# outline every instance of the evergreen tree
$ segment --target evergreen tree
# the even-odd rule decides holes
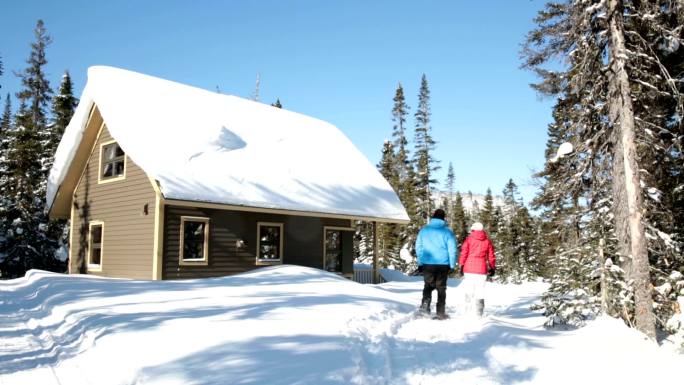
[[[480,214],[480,220],[484,227],[487,231],[491,231],[493,221],[494,209],[493,198],[492,193],[490,188],[488,188],[485,196],[484,201],[483,207]]]
[[[64,132],[72,117],[78,103],[78,99],[73,94],[73,85],[69,74],[67,70],[62,77],[58,93],[53,99],[52,112],[53,119],[49,127],[49,135],[46,147],[46,151],[50,156],[50,168],[54,158],[54,154]]]
[[[386,223],[378,223],[378,238],[379,244],[378,251],[381,265],[385,268],[390,267],[400,270],[404,268],[405,263],[400,257],[401,242],[398,225]],[[398,191],[400,184],[396,163],[394,147],[391,141],[385,140],[381,160],[377,167],[380,172],[396,193]]]
[[[0,140],[6,136],[9,131],[11,123],[11,103],[10,96],[11,95],[7,94],[5,100],[3,112],[0,118]]]
[[[589,222],[597,213],[583,210],[583,202],[591,202],[590,206],[604,206],[612,215],[611,231],[618,242],[605,248],[616,253],[610,257],[622,269],[634,295],[634,313],[621,315],[631,324],[633,318],[637,328],[653,338],[655,334],[653,310],[658,314],[657,321],[661,326],[672,313],[672,295],[653,295],[652,286],[660,288],[683,263],[680,252],[682,213],[673,204],[682,200],[676,186],[681,184],[682,154],[682,86],[674,74],[681,73],[684,51],[681,42],[681,27],[684,15],[681,2],[651,2],[610,0],[581,2],[551,2],[537,17],[538,28],[530,33],[523,54],[526,66],[541,75],[541,82],[534,87],[544,94],[559,97],[554,110],[556,129],[573,143],[575,149],[569,161],[562,161],[560,166],[546,166],[547,183],[554,183],[545,191],[545,207],[560,210],[576,210],[577,214],[591,217],[578,222]],[[562,189],[557,189],[555,181],[565,179]],[[547,63],[552,63],[553,71],[543,67]],[[567,245],[569,241],[560,239],[559,245]],[[605,232],[601,239],[611,239]],[[558,62],[567,64],[557,69]],[[652,297],[657,301],[651,306]]]
[[[356,231],[354,236],[355,240],[354,244],[355,249],[354,251],[356,263],[364,263],[371,264],[373,260],[374,249],[373,242],[373,236],[372,223],[363,221],[357,221],[356,226]]]
[[[491,209],[492,215],[488,217],[491,223],[489,227],[497,253],[497,271],[498,279],[505,282],[510,281],[516,283],[536,278],[540,272],[538,255],[534,254],[537,238],[537,225],[519,196],[517,185],[510,178],[503,191],[504,201],[503,209]],[[480,217],[484,217],[489,210],[483,210]]]
[[[447,194],[443,202],[442,206],[446,212],[448,221],[453,224],[453,220],[454,221],[452,208],[454,204],[455,178],[453,166],[452,162],[449,162],[445,183],[445,189]]]
[[[45,171],[46,179],[54,161],[54,154],[66,128],[71,120],[72,117],[78,104],[78,100],[73,94],[73,85],[68,71],[64,71],[58,93],[53,99],[52,112],[52,122],[48,128],[49,136],[45,149],[47,162],[44,167]],[[60,220],[52,220],[48,222],[47,232],[47,236],[52,239],[57,239],[58,243],[58,250],[59,258],[65,258],[68,254],[69,230],[68,221]]]
[[[394,139],[393,145],[397,153],[397,165],[399,177],[403,180],[408,179],[408,170],[410,166],[408,150],[408,142],[406,136],[406,129],[405,125],[409,107],[406,103],[402,85],[399,83],[395,92],[395,95],[393,99],[394,103],[392,110],[392,121],[394,122],[392,135]]]
[[[50,101],[51,91],[43,70],[46,63],[45,49],[51,41],[40,19],[35,28],[35,42],[31,45],[32,51],[27,61],[28,67],[19,74],[23,88],[17,95],[21,105],[14,120],[15,126],[9,134],[7,160],[7,201],[2,219],[2,227],[6,232],[5,238],[0,245],[0,252],[6,256],[0,265],[0,271],[3,277],[13,277],[22,276],[27,269],[36,268],[57,271],[64,271],[64,263],[54,257],[58,243],[54,234],[50,234],[49,221],[45,214],[46,171],[45,167],[50,160],[44,149],[49,137],[46,109]]]
[[[414,115],[415,121],[414,144],[415,149],[413,161],[416,172],[415,186],[417,207],[419,212],[424,219],[422,223],[426,223],[429,216],[433,210],[432,195],[436,181],[434,174],[439,168],[432,154],[435,148],[436,142],[432,139],[430,121],[431,117],[430,104],[430,93],[426,76],[422,75],[421,85],[418,97],[418,106]]]
[[[8,163],[10,144],[10,140],[13,136],[11,131],[12,127],[11,102],[9,93],[6,95],[2,117],[0,117],[0,234],[6,234],[8,224],[6,219],[8,207],[10,202],[9,197],[9,183],[10,179],[8,175]],[[2,238],[0,238],[0,247],[2,247]]]
[[[0,56],[0,75],[1,77],[4,73],[4,65],[2,60],[2,56]],[[2,86],[0,83],[0,88],[2,88]]]
[[[417,210],[415,190],[415,172],[409,157],[408,142],[406,136],[406,119],[409,108],[405,101],[404,91],[400,82],[395,92],[393,100],[393,107],[391,112],[393,124],[393,131],[392,135],[394,140],[393,145],[396,153],[395,158],[395,163],[397,170],[397,174],[399,181],[397,193],[410,218],[410,222],[407,226],[402,226],[399,231],[399,241],[401,245],[400,249],[407,249],[412,256],[414,253],[414,243],[421,224]]]
[[[479,204],[471,191],[468,191],[467,195],[468,199],[471,204],[471,207],[469,211],[470,219],[471,217],[472,222],[480,221],[480,211]]]
[[[452,216],[452,221],[451,223],[452,229],[457,238],[459,242],[463,242],[467,236],[469,232],[469,224],[470,220],[464,208],[463,204],[463,200],[460,192],[456,192],[453,205],[451,210]]]
[[[387,140],[384,143],[380,162],[377,166],[377,168],[393,189],[396,192],[398,192],[400,184],[399,178],[398,171],[396,167],[396,160],[395,156],[394,147],[391,141]]]

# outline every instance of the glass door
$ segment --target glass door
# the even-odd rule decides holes
[[[325,230],[325,246],[324,269],[331,272],[342,273],[342,232],[339,230]]]

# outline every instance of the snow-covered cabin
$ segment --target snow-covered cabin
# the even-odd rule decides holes
[[[408,223],[407,213],[387,181],[342,132],[329,123],[307,116],[234,96],[221,94],[117,68],[98,66],[88,69],[88,80],[79,104],[56,152],[54,165],[49,175],[47,199],[50,218],[70,218],[70,272],[143,279],[193,278],[234,274],[262,265],[287,263],[320,268],[345,274],[352,274],[353,220],[398,223]]]

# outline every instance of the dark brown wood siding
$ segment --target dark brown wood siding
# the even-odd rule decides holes
[[[229,275],[247,271],[259,267],[256,263],[257,222],[283,223],[283,263],[322,268],[323,264],[323,226],[351,227],[351,220],[280,215],[261,213],[174,206],[165,206],[164,218],[163,261],[162,279],[198,278]],[[179,264],[180,242],[180,216],[206,217],[210,219],[209,256],[207,266],[188,266]],[[237,247],[238,240],[243,240],[246,244],[241,249]]]
[[[71,267],[71,273],[82,273],[87,250],[89,223],[100,220],[104,224],[103,237],[102,272],[89,271],[88,273],[113,277],[144,279],[152,279],[154,235],[155,201],[155,192],[147,175],[129,156],[126,160],[125,179],[106,183],[98,183],[100,148],[101,144],[113,140],[105,124],[96,142],[87,163],[85,171],[74,193],[72,222]],[[147,204],[147,213],[143,212]]]

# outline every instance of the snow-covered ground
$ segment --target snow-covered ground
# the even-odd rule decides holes
[[[230,277],[200,280],[153,282],[61,275],[32,270],[25,278],[0,283],[0,385],[11,384],[463,384],[604,384],[681,383],[684,356],[644,340],[640,334],[614,319],[601,318],[577,330],[547,330],[542,327],[544,318],[528,309],[544,289],[544,283],[488,286],[486,316],[479,321],[463,314],[458,279],[450,282],[447,302],[452,318],[442,322],[412,316],[420,297],[421,278],[397,276],[398,280],[377,286],[358,284],[319,270],[293,266],[277,266]]]

